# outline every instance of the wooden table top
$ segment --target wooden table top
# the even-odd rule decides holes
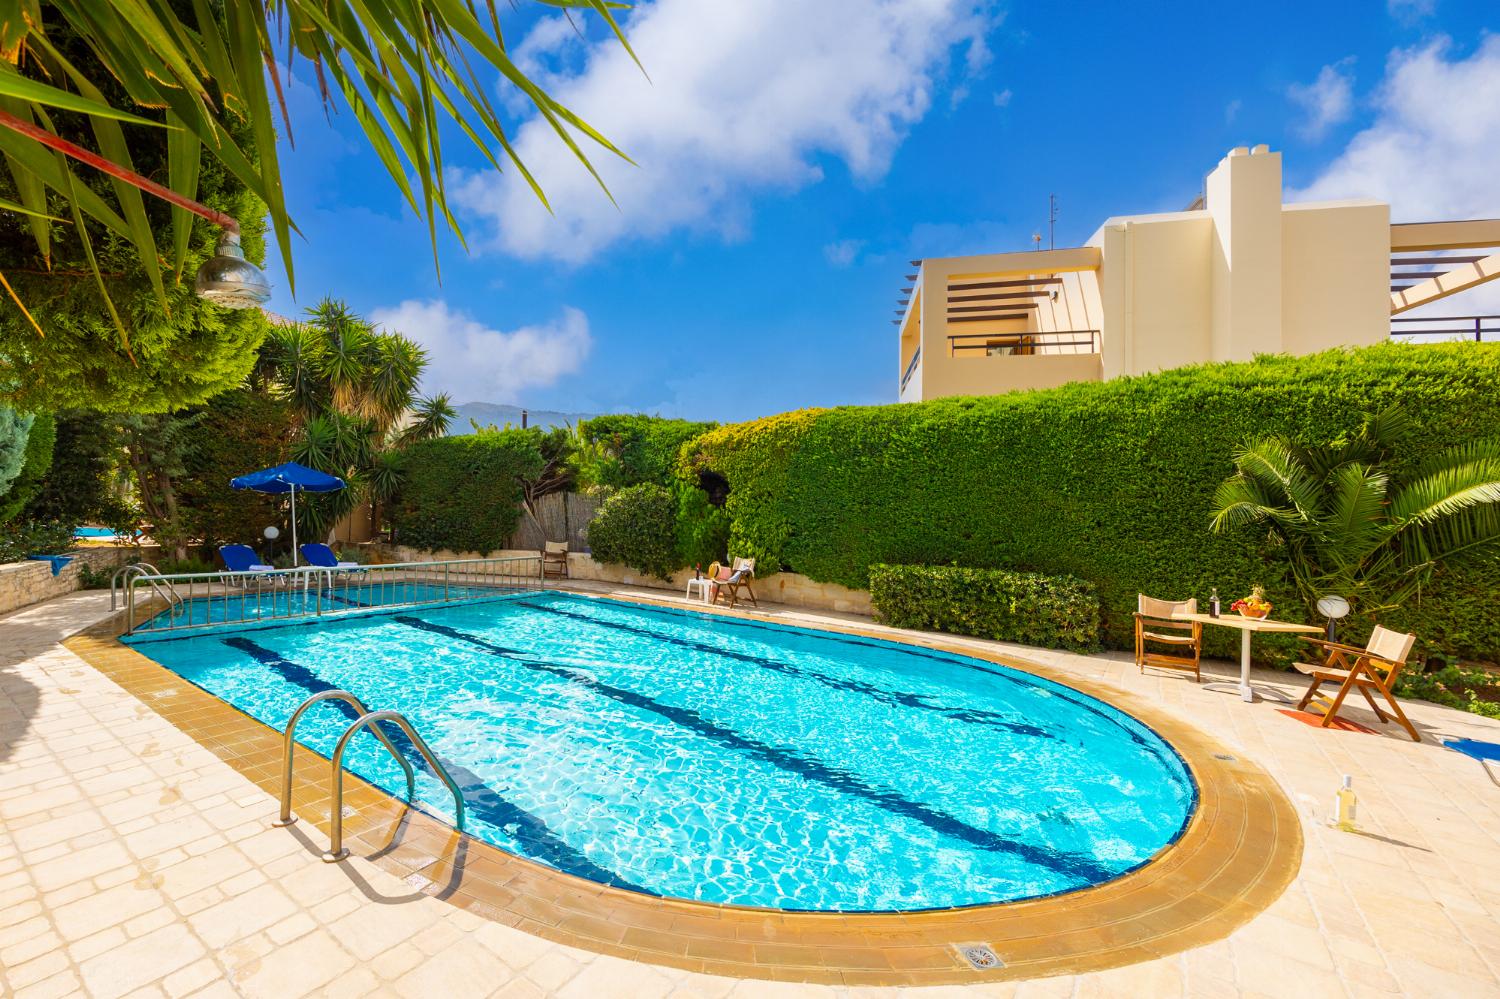
[[[1237,613],[1227,612],[1216,618],[1204,613],[1174,613],[1173,618],[1178,620],[1193,621],[1211,625],[1219,625],[1252,632],[1311,633],[1320,632],[1324,630],[1321,626],[1299,624],[1271,619],[1257,619],[1242,617]]]

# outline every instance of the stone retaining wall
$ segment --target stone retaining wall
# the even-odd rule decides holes
[[[86,565],[97,572],[112,569],[128,562],[152,558],[152,553],[128,546],[92,546],[68,553],[74,558],[57,576],[53,576],[50,563],[30,560],[0,565],[0,615],[74,591],[82,587],[82,567]]]
[[[799,607],[873,616],[869,592],[850,589],[837,584],[816,582],[800,574],[779,572],[755,579],[752,585],[758,599]],[[597,562],[588,553],[570,553],[568,557],[570,578],[670,590],[684,595],[687,582],[692,576],[692,569],[679,570],[670,582],[620,564]],[[504,550],[485,556],[471,552],[425,552],[407,546],[372,543],[360,547],[369,553],[370,561],[391,562],[416,562],[488,557],[536,556],[535,550]]]

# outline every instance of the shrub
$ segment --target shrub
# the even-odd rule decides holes
[[[668,488],[652,483],[643,483],[622,490],[609,498],[600,509],[588,527],[588,539],[594,558],[599,561],[622,563],[666,580],[683,562],[677,542],[677,501]]]
[[[23,518],[36,521],[74,524],[99,523],[113,526],[131,521],[130,511],[115,490],[113,478],[121,444],[119,433],[112,420],[100,413],[81,410],[71,410],[56,415],[55,459],[37,491],[21,514]]]
[[[1403,672],[1397,682],[1396,691],[1399,696],[1414,697],[1488,717],[1500,719],[1500,681],[1493,675],[1479,669],[1453,664],[1428,672],[1409,670]]]
[[[581,477],[590,484],[613,489],[646,483],[668,486],[671,482],[679,451],[685,442],[712,428],[715,424],[634,414],[609,414],[582,421],[578,430],[585,447],[578,460]]]
[[[715,560],[726,561],[729,541],[730,518],[724,509],[713,506],[707,493],[686,482],[678,481],[671,487],[677,504],[677,541],[681,565],[706,567]]]
[[[896,627],[942,631],[1041,647],[1091,651],[1099,646],[1100,606],[1094,586],[1073,577],[949,566],[875,565],[870,567],[871,601],[882,620]]]
[[[0,525],[0,564],[19,561],[36,554],[61,554],[73,550],[73,525],[57,524],[44,524],[26,521]]]
[[[1286,580],[1284,563],[1261,531],[1209,532],[1214,489],[1233,471],[1232,452],[1247,436],[1281,434],[1304,443],[1323,443],[1357,431],[1365,414],[1399,402],[1412,424],[1390,470],[1401,475],[1455,441],[1500,435],[1500,347],[1480,344],[1386,345],[1300,357],[1268,356],[1249,363],[1202,365],[1145,376],[989,397],[943,399],[925,403],[802,411],[709,431],[684,449],[680,473],[690,481],[709,470],[727,479],[731,550],[823,580],[861,588],[869,585],[869,567],[879,563],[1003,568],[1085,578],[1098,588],[1105,643],[1115,648],[1131,648],[1136,593],[1205,600],[1214,586],[1227,601],[1260,582],[1284,616],[1310,618]],[[1500,656],[1500,621],[1490,596],[1500,587],[1500,562],[1492,559],[1442,568],[1420,595],[1385,623],[1415,631],[1431,650],[1493,661]],[[1207,652],[1234,657],[1237,635],[1207,628]],[[1256,650],[1274,653],[1276,640],[1262,635]]]
[[[402,452],[396,464],[401,481],[388,505],[388,516],[395,530],[397,541],[430,551],[444,549],[488,553],[502,548],[520,520],[521,479],[537,476],[544,462],[534,434],[516,427],[425,441],[411,445]]]
[[[228,480],[238,475],[286,461],[294,417],[289,403],[261,392],[239,389],[219,395],[193,413],[199,418],[185,420],[182,441],[182,474],[175,483],[184,534],[201,540],[204,553],[213,553],[221,543],[256,543],[266,525],[285,526],[287,506],[284,497],[227,489]],[[305,498],[298,495],[299,521]]]
[[[0,407],[0,497],[5,494],[25,463],[27,446],[34,417],[29,414],[21,414],[9,408]]]
[[[56,436],[56,424],[53,416],[42,414],[35,417],[26,440],[23,461],[19,471],[10,483],[9,488],[0,498],[0,525],[18,519],[29,502],[40,491],[44,479],[53,462]]]

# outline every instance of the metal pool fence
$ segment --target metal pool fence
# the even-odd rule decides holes
[[[127,573],[123,581],[127,634],[145,634],[211,626],[273,622],[342,615],[363,611],[492,598],[506,593],[538,590],[546,587],[540,554],[338,568],[310,567],[264,571],[167,574]]]

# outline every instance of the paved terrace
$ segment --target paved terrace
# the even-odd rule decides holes
[[[1148,962],[1089,975],[925,989],[849,988],[738,980],[651,965],[563,946],[464,910],[362,858],[327,866],[319,860],[324,838],[308,824],[275,830],[273,797],[59,643],[107,616],[107,594],[85,591],[0,618],[0,985],[7,996],[398,995],[616,997],[645,996],[1286,996],[1500,996],[1500,792],[1475,761],[1441,748],[1443,738],[1500,739],[1500,723],[1418,702],[1408,708],[1425,741],[1415,745],[1393,727],[1375,735],[1315,729],[1280,714],[1275,703],[1243,704],[1235,694],[1210,692],[1179,676],[1141,675],[1123,655],[1081,656],[972,640],[957,643],[1029,659],[1069,675],[1144,696],[1269,770],[1298,809],[1306,842],[1302,871],[1278,902],[1223,940]],[[1361,795],[1360,834],[1336,832],[1323,824],[1343,773],[1353,774]],[[789,621],[870,624],[863,619],[766,606],[769,615]],[[1263,673],[1254,682],[1291,694],[1297,686],[1284,674]],[[1361,706],[1350,717],[1382,729]],[[1223,662],[1207,670],[1229,678],[1237,670]]]

